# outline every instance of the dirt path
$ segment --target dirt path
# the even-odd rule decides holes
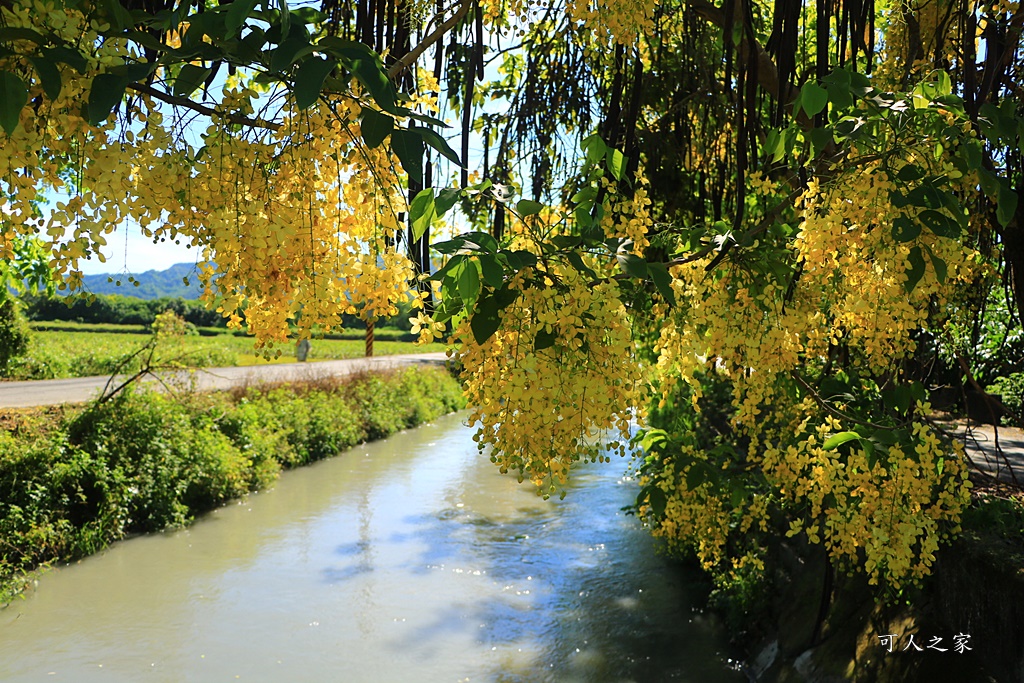
[[[186,386],[194,382],[195,389],[201,391],[221,390],[258,383],[311,380],[333,376],[343,376],[362,372],[425,364],[432,365],[443,364],[446,359],[445,353],[429,353],[380,356],[367,358],[240,367],[204,368],[191,373],[176,371],[161,373],[161,379],[170,386]],[[0,408],[15,408],[85,402],[97,398],[110,379],[106,376],[80,378],[10,382],[0,382]],[[155,378],[146,378],[147,383],[160,383]]]

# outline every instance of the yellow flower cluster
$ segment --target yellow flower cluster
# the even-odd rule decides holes
[[[84,75],[62,65],[62,92],[55,102],[44,96],[33,69],[13,56],[0,59],[0,67],[20,73],[41,104],[23,109],[20,124],[10,136],[0,133],[0,255],[10,256],[10,238],[43,229],[54,254],[52,265],[67,289],[81,286],[80,259],[97,256],[113,229],[135,227],[155,241],[180,240],[203,251],[205,298],[237,327],[244,316],[260,347],[286,340],[290,324],[297,324],[302,335],[340,325],[343,313],[358,314],[369,320],[397,313],[397,302],[418,299],[409,288],[414,278],[413,264],[395,248],[404,229],[396,212],[403,209],[406,197],[395,169],[399,166],[386,145],[370,150],[360,143],[359,106],[353,97],[332,96],[301,112],[292,101],[277,97],[279,127],[247,129],[215,116],[203,135],[200,150],[189,144],[182,119],[167,117],[148,97],[132,97],[122,110],[134,123],[110,121],[96,128],[82,118],[82,102],[88,99],[93,77],[103,69],[140,59],[127,51],[123,41],[107,40],[98,48],[97,26],[89,26],[80,12],[44,0],[19,0],[12,9],[2,8],[4,25],[51,32],[82,49],[90,64]],[[223,92],[219,109],[248,115],[272,97],[234,77]],[[38,188],[48,186],[70,193],[44,222],[31,219]]]
[[[625,45],[637,45],[640,36],[653,30],[653,16],[658,3],[654,0],[568,0],[564,8],[577,29],[584,29],[592,39],[601,44],[613,42]],[[491,26],[502,28],[510,26],[510,18],[525,24],[537,20],[544,15],[548,8],[538,3],[527,3],[522,0],[485,0],[482,5],[485,21]]]
[[[607,238],[624,238],[632,242],[631,252],[641,257],[649,244],[648,236],[653,226],[653,219],[651,215],[651,201],[649,197],[649,181],[644,174],[644,170],[641,165],[636,171],[632,197],[624,196],[613,182],[606,177],[601,177],[601,185],[605,188],[604,214],[601,221],[601,226]]]
[[[961,450],[950,451],[926,424],[913,423],[914,453],[905,453],[901,444],[894,444],[871,465],[863,446],[844,456],[838,449],[824,450],[821,445],[828,434],[843,429],[841,423],[830,417],[805,439],[784,449],[769,447],[764,451],[762,467],[767,478],[787,501],[809,507],[806,524],[801,517],[792,523],[790,535],[804,531],[813,543],[823,543],[833,559],[848,565],[862,564],[871,584],[877,584],[884,577],[895,590],[928,574],[941,538],[957,529],[960,513],[969,501],[968,471]]]
[[[468,318],[456,329],[453,340],[461,346],[457,357],[464,369],[465,391],[471,408],[470,426],[480,425],[475,437],[481,450],[491,447],[491,458],[504,471],[513,471],[536,484],[545,497],[561,489],[574,462],[604,459],[604,450],[597,439],[612,433],[610,448],[624,455],[634,415],[630,407],[639,404],[641,372],[634,358],[629,325],[614,282],[594,285],[572,268],[552,264],[525,269],[514,275],[509,286],[519,297],[502,311],[499,330],[481,345],[475,342]],[[540,341],[554,338],[549,346]]]
[[[929,304],[945,302],[956,283],[970,279],[976,255],[956,241],[925,230],[912,241],[900,242],[893,234],[893,221],[911,210],[894,208],[887,198],[892,184],[875,164],[865,163],[862,173],[841,175],[825,189],[812,182],[801,200],[799,230],[791,249],[778,257],[797,266],[783,279],[746,266],[742,254],[706,273],[708,259],[673,267],[676,306],[667,313],[656,347],[660,385],[666,401],[681,382],[687,383],[695,410],[709,373],[729,381],[733,394],[732,430],[750,443],[743,467],[763,473],[774,495],[799,517],[794,530],[805,530],[812,541],[824,544],[834,559],[862,565],[873,582],[883,578],[896,587],[926,574],[941,535],[955,524],[968,497],[964,460],[924,425],[915,424],[910,439],[882,451],[871,468],[866,451],[856,449],[850,454],[821,448],[828,434],[852,428],[830,417],[814,430],[806,421],[822,411],[809,399],[795,400],[791,375],[823,366],[835,346],[847,348],[851,365],[870,373],[898,373],[898,362],[914,350],[913,332],[926,324]],[[654,532],[676,546],[692,548],[708,566],[721,563],[729,527],[765,523],[763,503],[750,498],[730,503],[728,493],[705,482],[691,490],[685,485],[688,467],[679,472],[664,472],[656,483],[668,500],[663,518],[657,519]],[[946,264],[941,276],[929,255],[923,275],[911,292],[907,291],[908,254],[915,246]],[[906,161],[929,166],[911,153]],[[687,460],[704,457],[692,450]]]

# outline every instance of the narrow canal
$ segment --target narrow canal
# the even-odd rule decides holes
[[[132,539],[80,563],[43,574],[35,591],[0,612],[0,681],[245,681],[390,682],[649,681],[740,682],[746,679],[727,665],[724,641],[696,610],[686,578],[653,551],[653,541],[620,509],[636,495],[632,482],[621,480],[621,461],[581,469],[564,501],[544,501],[478,455],[460,416],[451,417],[283,476],[275,488],[213,512],[187,530]]]

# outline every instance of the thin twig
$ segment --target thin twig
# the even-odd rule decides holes
[[[805,380],[793,369],[789,374],[812,398],[816,403],[832,415],[856,424],[878,430],[892,430],[893,428],[862,420],[837,409],[822,398],[820,394]]]
[[[171,105],[183,107],[212,118],[218,117],[229,123],[277,131],[281,130],[281,124],[257,118],[255,119],[231,113],[222,112],[184,97],[172,95],[151,86],[141,83],[131,83],[127,87],[135,91],[149,96]]]

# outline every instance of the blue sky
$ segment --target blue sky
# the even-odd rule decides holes
[[[80,261],[81,268],[84,274],[122,273],[135,274],[151,270],[164,270],[177,263],[195,263],[201,256],[199,250],[168,242],[153,244],[152,240],[143,236],[139,231],[122,225],[118,227],[114,234],[107,236],[108,245],[102,250],[107,260],[104,264],[96,260]]]

